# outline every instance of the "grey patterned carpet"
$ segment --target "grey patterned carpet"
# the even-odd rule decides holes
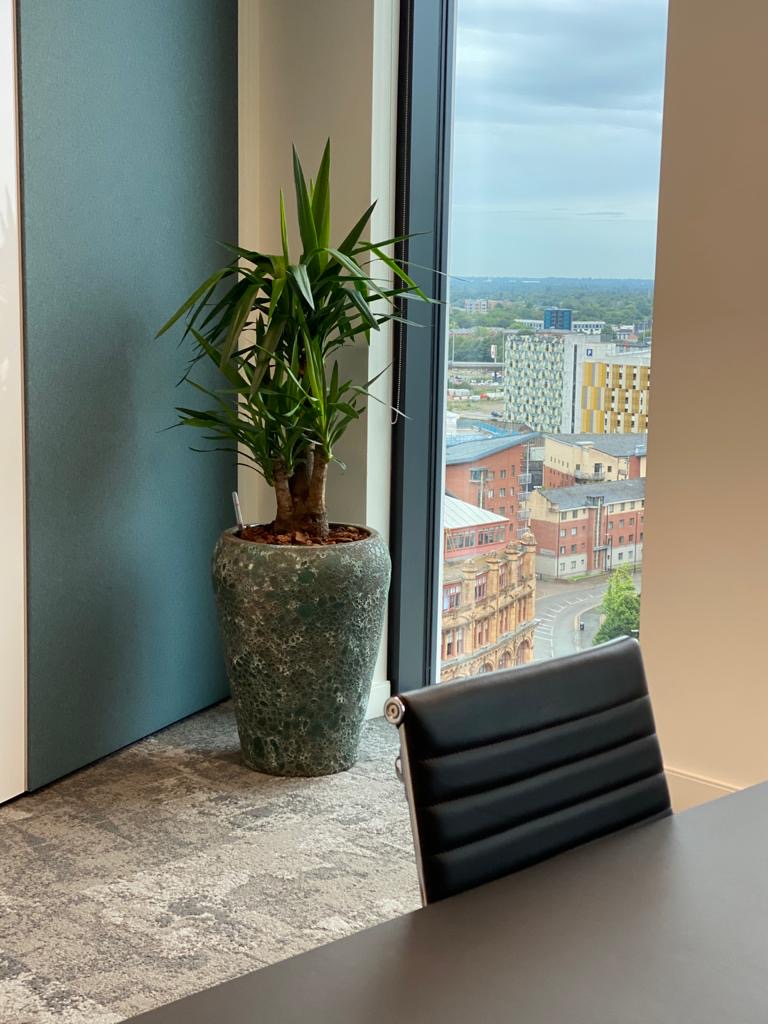
[[[348,773],[312,780],[282,780],[256,774],[241,766],[231,706],[221,705],[174,726],[48,788],[0,808],[0,1022],[12,1024],[108,1024],[413,909],[419,902],[406,805],[392,766],[397,744],[395,730],[380,719],[367,724],[359,764]]]

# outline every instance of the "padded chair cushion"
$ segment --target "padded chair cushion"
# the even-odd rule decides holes
[[[406,709],[402,726],[426,899],[430,902],[510,873],[602,835],[669,813],[670,803],[638,642],[624,638],[573,656],[437,686],[400,696]]]

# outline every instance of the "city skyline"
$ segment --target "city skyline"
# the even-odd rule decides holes
[[[459,0],[458,14],[451,241],[451,273],[458,276],[608,278],[653,278],[654,270],[666,26],[666,0],[504,0]]]

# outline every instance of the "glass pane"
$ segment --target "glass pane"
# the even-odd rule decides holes
[[[653,290],[667,0],[457,0],[458,13],[451,224],[451,277],[445,436],[445,495],[443,536],[441,680],[470,676],[578,650],[615,635],[638,630],[645,509],[644,490],[651,373]]]

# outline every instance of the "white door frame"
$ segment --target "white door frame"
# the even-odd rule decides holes
[[[0,803],[26,790],[27,712],[26,679],[26,558],[22,311],[22,293],[18,106],[15,25],[16,21],[16,0],[0,0],[0,495],[0,691]]]

